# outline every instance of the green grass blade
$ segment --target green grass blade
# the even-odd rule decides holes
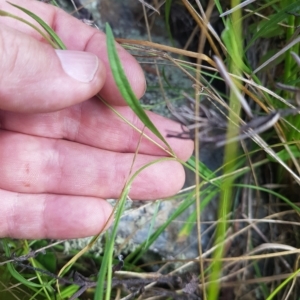
[[[106,23],[106,36],[108,53],[109,61],[113,76],[119,90],[121,94],[129,106],[136,114],[146,127],[152,131],[160,140],[164,142],[172,153],[173,153],[171,148],[165,139],[157,129],[149,118],[145,112],[142,107],[131,88],[128,80],[123,69],[121,62],[118,56],[112,31],[109,25]]]
[[[39,33],[52,47],[57,48],[57,45],[51,40],[49,36],[48,36],[41,30],[36,26],[32,24],[26,20],[15,15],[2,10],[0,10],[0,16],[5,17],[9,17],[17,20],[26,24],[31,27]]]
[[[58,36],[54,30],[46,23],[39,17],[33,13],[26,9],[22,7],[17,5],[10,2],[7,2],[11,5],[19,9],[28,15],[32,18],[37,22],[38,22],[41,27],[46,31],[60,49],[65,50],[67,49],[63,42],[62,41]]]
[[[216,177],[217,176],[215,171],[210,170],[203,162],[199,161],[199,168],[198,166],[199,171],[199,175],[203,180],[208,182],[212,179],[215,179]],[[188,160],[187,164],[193,168],[192,171],[194,171],[196,167],[195,157],[193,156]],[[212,183],[217,187],[220,187],[221,183],[221,181],[220,180],[216,180]]]
[[[112,272],[112,263],[114,251],[114,245],[119,223],[120,220],[125,207],[126,199],[130,189],[130,186],[127,185],[124,189],[122,193],[121,197],[117,204],[118,205],[115,217],[113,228],[111,233],[106,232],[106,241],[104,255],[98,277],[96,290],[94,298],[96,300],[110,299],[111,286]],[[106,296],[105,293],[105,285],[106,287]]]
[[[157,216],[161,202],[162,201],[157,201],[154,212],[152,218],[150,225],[149,231],[148,232],[146,241],[144,249],[148,248],[147,247],[148,242],[150,238],[151,234],[153,231],[153,229]]]
[[[287,198],[279,193],[274,191],[267,188],[260,187],[252,185],[240,184],[236,184],[233,186],[237,187],[248,188],[255,190],[261,191],[267,193],[274,196],[283,201],[287,204],[294,210],[298,213],[300,213],[300,207],[295,204]]]
[[[171,42],[172,46],[174,47],[175,45],[171,30],[170,23],[170,18],[171,8],[172,0],[166,0],[165,7],[165,21],[167,32]]]
[[[271,294],[266,300],[272,300],[280,290],[282,290],[285,285],[286,285],[292,280],[300,273],[300,269],[299,269],[296,271],[282,282]]]
[[[276,156],[283,161],[287,161],[290,160],[291,157],[289,152],[285,149],[282,150],[276,153]],[[290,145],[292,146],[289,146],[290,151],[295,158],[299,158],[300,156],[299,148],[295,145]],[[271,162],[276,162],[276,160],[272,157],[269,154],[268,157]]]
[[[270,28],[275,27],[273,26],[278,26],[278,24],[287,18],[287,12],[291,12],[299,10],[300,6],[300,2],[298,1],[294,3],[292,3],[284,7],[281,11],[276,13],[276,14],[269,18],[268,22],[264,22],[260,29],[254,34],[252,38],[249,42],[245,50],[246,52],[252,44],[261,36],[266,32],[270,30]]]
[[[215,187],[216,186],[211,185],[202,191],[201,190],[201,195],[200,212],[204,211],[205,208],[213,199],[215,197],[220,193],[220,190]],[[197,221],[197,210],[194,210],[189,216],[186,220],[185,223],[180,230],[178,234],[179,239],[180,238],[184,238],[192,234],[192,230],[194,229],[195,224]]]
[[[12,276],[21,283],[28,287],[33,288],[41,288],[42,286],[43,285],[39,284],[29,281],[26,279],[17,271],[12,263],[7,263],[7,268],[11,275]],[[7,243],[3,243],[4,250],[7,257],[11,257],[11,253]]]
[[[58,3],[54,0],[52,0],[51,3],[53,5],[59,7]]]

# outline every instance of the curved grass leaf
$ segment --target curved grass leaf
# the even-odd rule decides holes
[[[118,56],[112,31],[109,25],[106,23],[106,36],[108,55],[110,65],[114,79],[119,90],[121,94],[129,106],[135,113],[146,127],[152,131],[160,140],[164,142],[172,153],[173,153],[171,148],[165,139],[157,129],[147,115],[143,109],[137,98],[131,88],[128,80],[123,69],[121,62]]]
[[[275,297],[277,293],[283,289],[285,285],[287,285],[290,281],[295,279],[299,274],[300,273],[300,269],[298,269],[287,278],[277,287],[276,288],[269,296],[266,300],[271,300]]]
[[[57,46],[54,48],[58,48],[64,50],[66,50],[67,49],[63,42],[62,41],[58,36],[54,30],[46,23],[39,17],[27,9],[17,5],[10,2],[7,2],[11,5],[17,8],[25,13],[35,20],[37,22],[38,22],[41,27],[46,31]]]
[[[7,268],[11,275],[13,277],[21,283],[30,288],[40,288],[43,286],[40,284],[38,284],[34,282],[32,282],[28,280],[24,277],[17,271],[12,263],[7,263]],[[6,244],[4,241],[3,245],[5,253],[7,257],[12,257],[11,252],[7,242]]]
[[[56,48],[57,46],[50,38],[49,36],[48,36],[41,30],[36,26],[32,24],[26,20],[15,15],[2,10],[0,10],[0,16],[5,17],[9,17],[17,20],[26,24],[36,30],[45,40],[49,42],[49,43],[52,47]]]

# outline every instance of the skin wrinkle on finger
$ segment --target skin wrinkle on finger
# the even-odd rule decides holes
[[[67,110],[60,111],[58,115],[60,115],[62,120],[59,124],[62,124],[61,132],[62,138],[64,138],[68,140],[73,141],[79,140],[80,130],[81,130],[82,118],[82,112],[84,103],[80,103],[77,105],[75,105],[71,107]]]
[[[0,87],[4,87],[4,89],[0,89],[0,108],[3,102],[3,98],[7,98],[6,94],[10,93],[16,95],[20,94],[22,92],[15,89],[20,83],[20,79],[24,73],[24,69],[18,70],[17,69],[18,62],[22,59],[28,61],[28,56],[24,55],[22,51],[22,46],[17,39],[7,38],[6,33],[11,29],[2,25],[0,28],[0,46],[1,51],[0,62],[1,70],[5,70],[5,76],[0,76]],[[15,101],[15,97],[11,97],[9,100],[11,104]],[[25,65],[29,66],[30,74],[33,70],[25,61]],[[29,49],[26,52],[30,53],[31,49]]]
[[[59,60],[54,50],[49,45],[41,43],[32,37],[24,35],[13,29],[1,25],[0,30],[4,40],[3,49],[7,48],[6,53],[6,57],[2,52],[0,63],[2,72],[6,75],[1,77],[0,94],[0,107],[6,110],[36,113],[36,112],[53,111],[81,102],[96,94],[104,84],[106,74],[104,66],[99,60],[99,67],[94,78],[89,84],[83,83],[79,83],[74,79],[68,76],[63,69]]]
[[[0,142],[2,146],[0,150],[0,188],[7,190],[25,193],[52,193],[100,197],[105,198],[115,198],[119,197],[126,181],[135,153],[116,153],[63,140],[41,138],[15,133],[0,131]],[[136,179],[131,189],[130,196],[135,199],[147,200],[167,197],[177,192],[183,185],[185,176],[181,164],[172,161],[158,163],[145,169]],[[156,156],[138,154],[134,164],[133,173],[141,167],[157,158]],[[157,191],[157,182],[161,183]]]
[[[102,199],[89,197],[82,197],[58,195],[44,194],[37,195],[31,194],[24,194],[11,192],[0,189],[0,212],[3,218],[0,218],[0,237],[7,237],[28,239],[49,238],[54,238],[59,239],[91,236],[100,232],[103,228],[112,211],[112,207],[107,202]]]
[[[129,152],[134,153],[141,135],[123,121],[102,103],[94,99],[82,102],[79,115],[79,109],[76,105],[66,109],[54,113],[29,115],[0,111],[0,122],[3,129],[15,131],[27,134],[53,138],[63,138],[95,147],[117,152]],[[193,142],[174,138],[166,138],[178,157],[183,160],[188,159],[193,150]],[[150,112],[146,112],[150,118],[163,135],[169,130],[177,131],[181,130],[180,124]],[[144,137],[140,143],[139,153],[163,156],[167,154],[145,138]],[[121,115],[130,121],[142,131],[143,125],[134,115],[131,109],[127,107],[115,107]],[[146,129],[145,133],[161,144],[160,140]],[[133,143],[128,142],[130,136]]]
[[[20,193],[11,193],[11,199],[7,201],[9,197],[5,198],[7,204],[1,205],[0,211],[4,205],[8,206],[7,209],[6,221],[8,224],[7,235],[13,237],[17,237],[26,236],[29,231],[32,235],[36,235],[36,230],[42,229],[42,235],[44,235],[44,231],[43,218],[40,218],[39,214],[33,213],[29,215],[27,213],[27,209],[30,207],[22,205],[23,209],[20,211],[20,201],[24,201],[23,200]],[[43,209],[44,203],[42,200],[35,204],[34,211],[38,210]],[[0,189],[0,194],[3,193]]]

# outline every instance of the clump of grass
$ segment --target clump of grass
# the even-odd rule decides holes
[[[195,156],[184,165],[195,174],[195,185],[182,192],[180,203],[165,223],[148,236],[142,244],[125,258],[116,258],[113,251],[114,239],[125,201],[127,190],[135,175],[128,181],[116,207],[116,222],[111,236],[107,235],[104,254],[98,257],[86,251],[72,253],[73,257],[68,263],[66,256],[58,261],[48,247],[59,254],[63,248],[58,244],[48,245],[47,241],[22,242],[5,239],[1,244],[5,253],[11,260],[2,265],[2,283],[6,282],[7,295],[52,299],[57,296],[63,299],[79,297],[84,292],[92,299],[149,299],[154,296],[158,299],[251,299],[296,299],[300,293],[298,280],[299,274],[299,203],[298,199],[300,178],[299,155],[299,40],[298,36],[299,14],[299,4],[295,1],[232,1],[229,10],[225,10],[222,2],[216,0],[203,7],[198,2],[194,5],[186,1],[182,1],[194,22],[202,31],[199,41],[199,49],[204,49],[205,40],[210,44],[214,55],[208,55],[144,41],[118,40],[127,48],[154,58],[154,62],[163,61],[176,66],[194,85],[189,94],[183,97],[193,99],[184,107],[175,110],[172,101],[165,94],[163,76],[159,77],[159,87],[165,100],[173,115],[189,129],[182,132],[169,134],[177,138],[194,138],[196,143],[210,143],[211,150],[215,146],[224,147],[224,160],[222,165],[215,173],[202,163],[197,146]],[[177,241],[187,239],[192,233],[196,223],[199,255],[185,262],[177,258],[167,261],[147,263],[159,267],[157,272],[147,273],[139,263],[149,248],[170,224],[178,219],[190,207],[196,208],[183,225]],[[131,94],[117,57],[113,56],[110,60],[121,90],[130,105],[147,127],[151,127],[143,111]],[[216,33],[210,26],[208,17],[214,9],[218,12],[226,29],[221,34]],[[69,270],[71,266],[78,269],[88,277],[68,279],[63,271],[57,276],[57,269]],[[225,91],[218,91],[210,84],[211,78],[223,78],[229,88]],[[220,207],[214,221],[203,220],[202,212],[206,213],[208,207],[216,206]],[[91,273],[87,267],[92,260],[101,267],[98,276],[89,276],[97,271],[95,267]],[[199,59],[197,64],[182,60],[182,56]],[[113,39],[108,29],[108,44],[113,52]],[[206,233],[210,232],[208,245],[201,244]],[[53,289],[56,279],[60,285],[60,294]],[[166,17],[170,16],[170,1],[167,1]],[[222,127],[216,135],[213,128],[217,123]],[[28,259],[27,271],[22,272],[23,262]],[[29,253],[28,257],[12,258],[12,252],[19,256]],[[44,247],[47,254],[37,254]],[[152,131],[161,138],[160,134],[152,127]],[[170,28],[167,24],[168,32],[172,35]],[[219,121],[213,123],[212,117]],[[171,156],[173,150],[167,149]],[[201,65],[204,60],[208,65]],[[158,77],[160,72],[156,66]]]

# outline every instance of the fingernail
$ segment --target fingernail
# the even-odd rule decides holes
[[[75,79],[81,82],[86,83],[92,81],[95,75],[99,65],[98,57],[92,53],[80,51],[66,50],[60,50],[56,49],[55,51],[61,63],[62,67],[66,74]]]

